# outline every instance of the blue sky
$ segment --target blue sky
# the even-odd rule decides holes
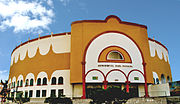
[[[103,20],[109,15],[115,15],[119,17],[123,21],[133,22],[140,24],[147,25],[148,29],[148,34],[150,38],[154,37],[168,48],[169,52],[170,62],[173,78],[173,81],[180,80],[179,60],[180,56],[180,49],[178,44],[180,44],[180,31],[180,0],[1,0],[0,3],[0,79],[8,79],[9,72],[10,66],[10,59],[12,50],[19,44],[28,40],[28,38],[32,39],[38,37],[39,33],[42,36],[50,34],[51,32],[55,33],[70,32],[71,30],[71,22],[79,20]]]

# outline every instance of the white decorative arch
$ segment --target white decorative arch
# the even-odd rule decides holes
[[[31,58],[35,56],[37,52],[38,47],[39,49],[39,51],[41,55],[45,55],[49,52],[51,44],[52,46],[52,48],[53,52],[58,53],[68,53],[70,52],[71,36],[72,35],[61,35],[57,36],[53,37],[53,36],[41,39],[38,39],[31,42],[29,42],[21,46],[16,49],[15,50],[12,54],[11,57],[11,64],[12,66],[14,60],[16,64],[20,56],[20,60],[24,60],[26,56],[26,53],[30,59]]]
[[[157,52],[157,56],[161,59],[163,59],[164,56],[164,60],[167,62],[168,61],[169,63],[169,60],[168,51],[161,45],[155,42],[156,41],[149,40],[149,44],[151,57],[155,57],[155,50]]]
[[[16,84],[16,77],[14,76],[12,80],[12,82],[15,82]]]
[[[159,82],[159,78],[157,73],[155,72],[153,72],[153,79],[155,84],[158,84]]]
[[[37,76],[36,82],[37,82],[37,79],[40,78],[41,78],[41,84],[42,82],[44,77],[46,77],[47,79],[47,83],[49,83],[48,79],[48,76],[46,72],[42,71],[43,72],[39,72]]]
[[[28,73],[25,79],[25,81],[28,79],[28,86],[30,83],[30,79],[33,79],[33,86],[35,83],[35,77],[33,73]],[[27,82],[23,83],[25,84]]]
[[[57,70],[53,72],[51,76],[50,82],[52,82],[52,78],[55,77],[56,77],[56,83],[58,83],[58,79],[59,77],[63,77],[63,80],[66,82],[71,83],[69,81],[71,80],[67,80],[70,78],[70,70]]]
[[[19,75],[17,80],[19,81],[23,80],[23,75],[21,74]]]
[[[138,47],[136,43],[131,39],[129,37],[122,33],[114,32],[110,32],[102,34],[94,39],[89,46],[86,53],[85,60],[86,64],[85,65],[85,73],[92,69],[98,69],[100,70],[106,75],[110,70],[115,69],[120,69],[127,75],[132,69],[136,69],[144,73],[143,67],[142,62],[143,64],[143,59],[141,53],[141,52]],[[100,54],[103,50],[104,49],[112,46],[112,47],[114,46],[121,47],[126,50],[128,54],[129,54],[132,60],[132,63],[112,63],[104,62],[102,63],[98,62],[98,58]],[[144,79],[141,74],[137,73],[139,72],[133,72],[138,74],[132,74],[131,77],[135,78],[133,77],[139,76],[140,80],[138,81],[131,80],[133,81],[131,82],[135,82],[144,83]],[[93,78],[88,78],[88,77],[92,77],[91,75],[87,75],[86,80],[86,82],[92,82],[92,80],[88,80]],[[113,67],[98,67],[98,65],[113,65]],[[133,66],[131,67],[118,67],[118,65],[122,65],[120,66],[126,65]],[[99,73],[97,72],[93,72],[94,74],[92,75],[97,75],[98,77]],[[102,80],[100,77],[99,80]],[[119,77],[117,76],[116,76],[117,78]]]
[[[154,79],[158,78],[159,80],[158,74],[155,72],[153,72],[153,78],[156,78]]]
[[[11,85],[13,85],[15,84],[15,88],[16,86],[16,78],[15,75],[12,79],[12,81]],[[12,87],[13,87],[14,86],[12,86]]]
[[[107,80],[110,82],[120,82],[124,83],[126,80],[126,78],[121,72],[117,71],[113,71],[110,73],[109,74],[107,77]],[[117,77],[118,76],[120,77]]]
[[[37,78],[44,78],[44,77],[48,78],[48,76],[46,72],[42,71],[43,72],[39,72],[37,76]]]
[[[27,79],[31,79],[31,78],[35,79],[35,77],[33,73],[28,73],[25,79],[26,80]]]
[[[166,76],[163,74],[161,74],[161,84],[165,84],[166,82]]]

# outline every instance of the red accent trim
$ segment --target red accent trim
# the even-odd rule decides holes
[[[140,52],[142,57],[142,60],[143,64],[142,62],[143,66],[144,73],[145,85],[145,97],[149,97],[148,92],[147,82],[146,75],[146,70],[144,57],[142,52],[140,48],[136,42],[129,36],[126,34],[122,32],[116,31],[106,31],[104,32],[99,34],[95,36],[95,37],[90,40],[86,47],[84,51],[83,61],[81,62],[85,62],[86,60],[86,56],[87,50],[90,45],[94,39],[95,39],[101,35],[105,34],[106,33],[121,33],[119,34],[124,35],[130,39],[134,42],[134,45],[135,43]],[[85,64],[83,65],[82,63],[82,73],[83,87],[83,94],[82,98],[85,99],[86,98],[85,93],[86,95],[85,88]]]
[[[150,38],[147,39],[154,42],[155,42],[163,47],[168,51],[168,50],[165,45],[164,45],[156,40],[154,40]]]
[[[146,71],[146,63],[145,62],[141,63],[143,64],[144,74],[145,84],[144,88],[145,86],[145,97],[149,97],[148,90],[147,82]]]
[[[81,62],[82,66],[82,75],[83,87],[83,94],[82,99],[85,99],[86,97],[85,82],[85,66],[86,62],[84,61]]]
[[[129,76],[133,71],[137,71],[140,72],[144,77],[144,75],[140,70],[134,69],[132,70],[128,73],[127,78],[129,78]]]
[[[98,62],[103,62],[116,63],[132,63],[132,62],[131,58],[129,54],[124,48],[117,46],[111,46],[104,48],[100,53],[100,55],[98,57]],[[130,62],[117,62],[120,61],[126,60],[125,59],[124,55],[119,51],[117,50],[111,50],[107,53],[109,54],[106,54],[106,60],[108,61],[99,61],[100,59],[101,54],[107,49],[112,47],[116,47],[121,49],[126,52],[129,58],[130,58]],[[122,60],[109,60],[107,59],[107,55],[110,54],[108,53],[112,51],[116,51],[120,52],[124,59]]]
[[[87,74],[93,71],[97,71],[101,73],[103,76],[105,81],[106,79],[106,77],[102,71],[98,69],[91,69],[93,70],[89,70],[85,75],[86,78]]]
[[[106,91],[107,87],[108,81],[103,81],[104,88]]]
[[[42,39],[47,38],[52,36],[50,35],[46,35],[46,36],[39,37],[25,42],[21,44],[16,47],[14,47],[16,48],[12,51],[11,56],[15,50],[21,46],[22,46],[30,42],[31,42],[35,41],[39,39]],[[71,32],[67,32],[65,33],[60,33],[51,35],[54,36],[52,37],[57,36],[64,35],[69,34],[67,35],[71,34]]]
[[[125,84],[126,82],[126,92],[129,93],[129,87],[130,81],[126,81]]]
[[[88,22],[101,23],[107,23],[107,22],[110,18],[114,18],[118,20],[120,22],[118,23],[129,25],[138,26],[144,28],[148,29],[147,28],[147,26],[135,23],[128,22],[122,21],[121,22],[120,18],[114,15],[109,15],[111,16],[107,16],[105,20],[85,20],[75,21],[70,24],[72,25],[78,23]]]
[[[128,79],[129,77],[129,76],[133,71],[137,71],[141,73],[144,77],[145,83],[144,88],[145,86],[145,97],[149,97],[148,93],[148,89],[146,76],[146,72],[145,67],[146,63],[141,63],[143,64],[144,74],[139,70],[135,69],[131,70],[128,74]]]
[[[118,69],[114,69],[110,70],[106,75],[106,79],[108,75],[113,71],[118,71],[121,72],[125,77],[127,81],[128,79],[126,75],[122,70]]]
[[[120,59],[118,60],[117,58],[117,61],[121,60],[124,61],[125,61],[125,57],[124,56],[120,51],[116,50],[110,50],[106,55],[106,60],[111,61],[109,60],[116,61],[112,59],[108,59],[108,57],[109,53],[113,51],[114,52],[118,52],[121,56],[122,54],[122,58],[124,59]]]

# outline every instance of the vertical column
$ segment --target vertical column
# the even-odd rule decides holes
[[[56,97],[58,97],[58,88],[54,89],[56,90]]]
[[[146,75],[146,63],[143,62],[143,64],[142,62],[144,70],[144,74],[145,86],[144,84],[145,90],[145,97],[149,97],[148,92],[147,80]]]
[[[51,89],[49,87],[47,88],[46,97],[50,97],[50,91]]]
[[[126,81],[125,84],[126,82],[126,92],[129,93],[129,87],[130,81]]]
[[[34,88],[33,91],[33,96],[31,97],[36,98],[36,90],[35,89],[37,88]]]
[[[84,61],[81,62],[82,66],[82,79],[83,83],[82,81],[83,85],[83,94],[82,99],[86,99],[86,95],[85,84],[85,66],[86,62]]]
[[[108,81],[104,80],[106,81],[103,81],[105,91],[107,88]]]

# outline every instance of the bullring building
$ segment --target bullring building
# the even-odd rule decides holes
[[[10,92],[10,96],[15,97],[17,92],[22,91],[24,96],[33,98],[42,97],[58,96],[62,95],[73,98],[79,97],[86,98],[88,88],[100,88],[105,89],[110,88],[113,86],[117,86],[122,90],[124,89],[130,93],[129,89],[134,89],[138,96],[152,96],[151,88],[148,86],[154,85],[154,86],[166,83],[172,81],[172,78],[167,48],[162,44],[154,39],[148,38],[147,26],[123,21],[116,16],[110,15],[104,20],[84,20],[72,22],[71,27],[71,32],[65,33],[53,34],[33,39],[21,44],[14,49],[11,56],[11,61],[8,85]]]

